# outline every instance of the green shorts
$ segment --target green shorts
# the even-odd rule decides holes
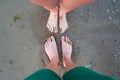
[[[67,72],[63,75],[63,80],[116,80],[118,79],[108,76],[107,76],[97,73],[94,71],[85,67],[80,66],[78,67],[77,67]],[[25,79],[23,80],[61,80],[61,79],[56,73],[51,70],[47,69],[42,69],[40,70],[39,70],[36,72],[29,76]]]

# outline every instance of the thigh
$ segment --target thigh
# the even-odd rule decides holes
[[[118,80],[112,77],[103,75],[96,72],[90,69],[83,67],[79,66],[81,67],[77,67],[65,73],[64,77],[63,75],[63,80]]]
[[[58,2],[58,0],[31,0],[32,2],[38,5],[49,8],[53,8],[56,7],[56,6]]]
[[[46,69],[43,69],[39,70],[32,74],[23,80],[61,80],[59,76],[54,72],[52,70]]]
[[[70,11],[78,7],[86,5],[95,1],[96,0],[62,0],[61,4],[63,5],[66,10]]]

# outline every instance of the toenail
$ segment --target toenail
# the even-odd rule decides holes
[[[71,41],[68,41],[66,42],[70,45],[72,45]]]
[[[64,39],[64,36],[62,36],[62,39]]]

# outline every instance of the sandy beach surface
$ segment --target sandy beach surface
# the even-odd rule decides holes
[[[47,20],[49,15],[49,11],[48,11],[43,8],[32,3],[28,0],[0,0],[0,80],[22,80],[29,75],[37,70],[42,69],[47,63],[48,65],[48,59],[45,53],[43,44],[48,36],[55,35],[58,46],[61,46],[59,40],[60,42],[60,36],[65,35],[69,37],[72,40],[73,44],[73,52],[72,59],[79,65],[85,66],[95,70],[97,72],[116,77],[120,80],[120,0],[98,0],[94,3],[83,7],[78,8],[71,12],[67,14],[67,18],[69,26],[69,29],[63,34],[51,34],[46,27]],[[61,73],[63,74],[64,69],[61,65]],[[60,48],[58,52],[61,52]]]

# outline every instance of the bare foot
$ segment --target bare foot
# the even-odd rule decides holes
[[[63,58],[65,57],[71,60],[72,48],[72,43],[68,37],[64,37],[64,35],[61,39],[62,45],[62,50]],[[64,60],[63,61],[64,68],[66,66]]]
[[[57,14],[52,12],[50,12],[50,15],[48,19],[47,25],[46,25],[50,32],[58,33],[56,32],[58,32],[57,23]]]
[[[44,43],[45,50],[48,56],[50,61],[53,59],[56,59],[54,60],[59,61],[58,56],[58,52],[56,42],[54,37],[52,36],[48,38],[45,44]]]
[[[60,19],[60,27],[61,33],[63,33],[67,30],[68,26],[68,24],[66,18],[66,14],[64,14]]]

